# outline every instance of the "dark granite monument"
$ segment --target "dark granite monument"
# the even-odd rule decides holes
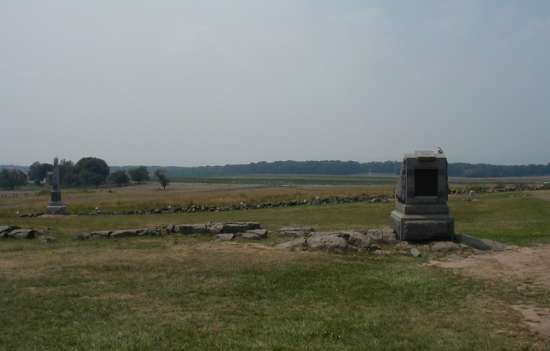
[[[443,152],[423,151],[417,151],[413,154],[408,154],[404,156],[396,192],[396,207],[391,216],[393,227],[398,239],[410,241],[452,240],[454,236],[454,221],[450,214],[448,204],[448,165],[447,160]]]
[[[51,198],[48,204],[47,210],[49,214],[66,214],[66,205],[62,202],[60,185],[59,162],[57,156],[54,160],[54,166],[53,171],[48,173],[48,180],[51,186]]]

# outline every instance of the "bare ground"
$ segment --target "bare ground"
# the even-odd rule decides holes
[[[432,261],[429,265],[455,270],[464,275],[494,281],[503,281],[515,285],[518,290],[531,289],[542,289],[550,291],[550,245],[542,245],[535,247],[514,247],[508,250],[470,256],[466,258],[455,257],[446,261]],[[523,316],[523,322],[534,332],[546,338],[550,338],[550,309],[532,305],[518,304],[511,307]]]

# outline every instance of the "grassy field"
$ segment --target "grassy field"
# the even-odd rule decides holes
[[[47,228],[59,239],[56,243],[45,245],[37,241],[0,241],[0,350],[366,350],[490,350],[549,349],[550,344],[529,332],[511,306],[520,302],[550,307],[550,292],[543,290],[519,291],[513,285],[466,278],[442,269],[423,265],[425,258],[399,257],[379,257],[371,254],[343,255],[275,250],[270,245],[245,242],[219,243],[208,238],[172,236],[83,242],[72,240],[70,236],[83,231],[213,221],[255,220],[272,230],[284,225],[312,225],[321,230],[378,227],[388,225],[392,204],[350,204],[210,213],[133,216],[71,216],[55,218],[17,218],[13,210],[44,207],[45,195],[0,197],[0,224],[18,224],[26,227]],[[550,242],[550,192],[522,193],[482,194],[472,203],[459,196],[452,196],[450,204],[457,223],[457,231],[522,245]],[[308,187],[284,188],[214,185],[181,185],[180,190],[166,193],[147,188],[107,190],[67,193],[71,206],[90,206],[99,201],[114,207],[191,199],[195,201],[235,201],[240,198],[254,199],[270,197],[315,196],[328,193],[355,192],[387,192],[388,187]]]

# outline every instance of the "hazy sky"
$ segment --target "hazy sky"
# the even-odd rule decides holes
[[[441,146],[451,161],[502,163],[550,163],[550,0],[487,1],[435,0],[410,1],[324,0],[199,0],[93,0],[0,0],[0,163],[30,164],[34,160],[48,161],[55,155],[76,161],[83,156],[99,156],[112,165],[131,164],[190,165],[237,163],[265,160],[308,160],[337,159],[358,161],[400,159],[404,152]]]

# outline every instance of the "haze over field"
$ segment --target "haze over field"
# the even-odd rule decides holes
[[[550,1],[470,1],[438,0],[417,2],[288,0],[194,1],[47,1],[5,0],[0,7],[0,103],[0,164],[29,164],[35,160],[48,161],[55,155],[75,160],[87,154],[103,158],[113,165],[134,164],[180,165],[184,166],[293,159],[398,160],[405,151],[442,146],[452,163],[458,161],[514,164],[549,163],[550,137]]]

